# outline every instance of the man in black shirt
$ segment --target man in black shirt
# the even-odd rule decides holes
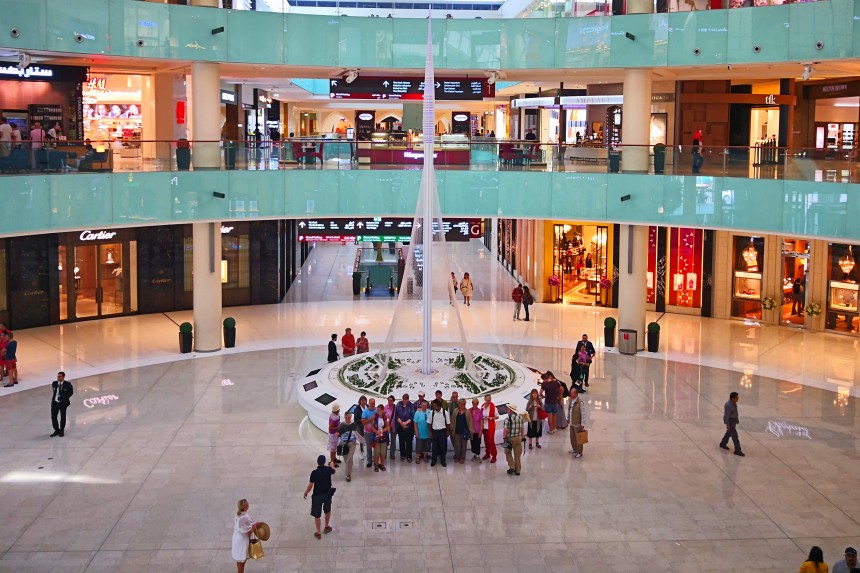
[[[310,475],[309,483],[304,493],[304,500],[313,489],[312,498],[311,514],[315,519],[316,531],[314,535],[316,539],[321,539],[320,524],[321,526],[321,516],[324,511],[325,515],[325,527],[323,531],[326,533],[333,531],[330,525],[331,511],[331,502],[334,491],[331,485],[331,477],[335,473],[335,469],[326,465],[326,456],[320,455],[317,459],[318,466]]]
[[[336,341],[337,341],[337,334],[332,334],[330,340],[328,344],[328,357],[327,359],[329,363],[337,361],[339,358]]]

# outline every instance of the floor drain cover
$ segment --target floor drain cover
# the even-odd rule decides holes
[[[415,526],[414,522],[400,522],[398,526],[402,529],[413,529],[416,527]]]
[[[372,522],[372,529],[385,529],[386,527],[386,522]]]

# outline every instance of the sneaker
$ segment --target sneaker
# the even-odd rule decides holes
[[[359,458],[362,462],[365,459],[365,455],[363,451],[359,453]]]
[[[366,464],[366,467],[369,468],[373,466],[373,464],[374,463],[370,462]]]
[[[430,467],[435,467],[437,463],[436,461],[432,461],[430,465]]]
[[[442,467],[447,467],[447,465],[445,461],[442,461],[441,464]]]
[[[515,474],[515,470],[511,469],[508,469],[506,473],[509,475],[513,475]]]
[[[729,450],[729,447],[726,445],[720,444],[719,447],[725,450]]]
[[[739,451],[735,451],[734,454],[738,456],[745,457],[745,455],[744,453]],[[62,432],[60,435],[62,436]]]
[[[574,458],[578,458],[577,459],[582,457],[582,454],[580,453],[576,453],[574,456]]]

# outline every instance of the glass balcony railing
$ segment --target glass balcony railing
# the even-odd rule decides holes
[[[435,169],[504,172],[641,173],[675,176],[690,175],[818,182],[852,183],[860,180],[856,149],[778,147],[772,143],[747,147],[703,146],[696,155],[691,146],[619,146],[610,148],[586,144],[551,144],[532,141],[474,139],[467,143],[436,144],[433,150]],[[66,174],[128,172],[163,172],[207,170],[421,170],[425,149],[421,143],[382,143],[303,138],[278,141],[173,141],[89,142],[71,141],[0,143],[0,174]]]

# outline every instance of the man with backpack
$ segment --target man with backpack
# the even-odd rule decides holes
[[[522,305],[523,295],[523,291],[522,284],[518,284],[518,286],[512,290],[512,299],[515,303],[514,316],[514,321],[520,320],[520,313]]]
[[[431,468],[436,465],[437,459],[441,461],[442,467],[447,467],[446,461],[448,436],[449,432],[450,418],[447,410],[443,410],[441,402],[435,399],[432,403],[432,411],[430,415],[429,423],[431,431],[432,447]]]

